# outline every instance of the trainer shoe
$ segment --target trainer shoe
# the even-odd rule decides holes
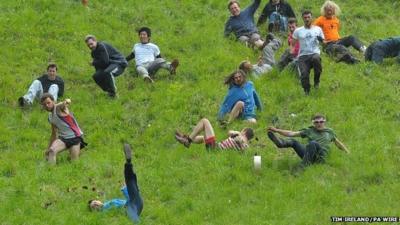
[[[153,79],[149,76],[145,76],[144,79],[145,82],[150,83],[154,83]]]
[[[176,131],[175,134],[175,138],[178,142],[182,144],[187,148],[189,148],[191,143],[190,139],[189,139],[188,135],[186,135],[178,131]]]
[[[132,153],[131,146],[127,143],[125,143],[124,146],[124,152],[126,160],[131,160],[132,156],[130,155],[132,154],[131,151]]]
[[[18,103],[20,107],[26,107],[31,105],[31,103],[27,101],[24,97],[20,97],[19,99],[18,97]]]
[[[179,61],[178,59],[174,59],[171,63],[170,68],[170,74],[172,75],[176,74],[176,69],[179,65]]]

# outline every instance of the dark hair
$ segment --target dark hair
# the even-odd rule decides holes
[[[304,10],[302,13],[302,18],[304,15],[311,14],[312,16],[312,12],[309,10]]]
[[[324,115],[319,113],[314,114],[311,118],[312,120],[319,119],[326,119]]]
[[[86,35],[85,38],[85,42],[87,42],[91,39],[95,41],[96,41],[96,37],[94,35],[88,34],[90,35]]]
[[[151,37],[151,29],[147,27],[141,27],[138,32],[138,34],[139,36],[141,32],[146,32],[147,36],[150,37]]]
[[[45,93],[41,96],[40,101],[42,103],[48,98],[50,98],[53,102],[54,100],[54,98],[52,94],[49,93]]]
[[[47,70],[49,70],[49,68],[55,68],[57,72],[57,65],[54,63],[49,63],[47,67]]]
[[[230,10],[230,6],[235,3],[239,6],[240,6],[239,2],[236,0],[230,0],[227,7],[228,9],[229,10]]]
[[[296,23],[297,25],[297,19],[293,17],[290,17],[288,20],[288,24]]]
[[[250,140],[254,137],[254,132],[252,128],[246,128],[244,129],[245,133],[245,135],[249,141]]]
[[[237,70],[233,72],[228,76],[225,79],[224,84],[232,86],[234,83],[234,76],[238,73],[240,73],[242,76],[245,82],[246,80],[246,73],[242,70],[238,69],[240,70]]]

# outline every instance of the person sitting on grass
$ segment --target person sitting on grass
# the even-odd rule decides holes
[[[87,145],[84,141],[83,137],[83,133],[73,115],[69,110],[68,107],[71,103],[71,99],[67,99],[60,103],[56,104],[52,94],[46,93],[42,95],[41,100],[40,100],[43,107],[46,111],[50,112],[48,119],[52,126],[52,131],[49,143],[48,148],[45,153],[47,161],[51,164],[56,164],[56,155],[68,148],[70,152],[70,160],[76,160],[79,158],[80,150]],[[57,132],[59,136],[57,137]]]
[[[367,49],[365,55],[365,60],[368,61],[372,61],[378,64],[382,63],[384,58],[397,57],[397,62],[400,63],[400,36],[396,37],[393,37],[377,41],[371,44]]]
[[[354,64],[359,62],[359,60],[351,54],[347,47],[351,46],[359,52],[364,53],[367,48],[361,42],[358,38],[352,35],[345,37],[341,38],[339,34],[340,26],[340,21],[337,16],[340,14],[340,8],[335,2],[328,0],[323,5],[321,8],[321,16],[314,21],[314,25],[321,27],[324,34],[325,40],[324,39],[326,53],[337,60],[337,62],[344,62],[348,64]]]
[[[334,142],[337,147],[341,150],[345,151],[346,153],[350,153],[346,146],[337,138],[335,132],[331,128],[327,128],[325,125],[326,120],[324,115],[317,114],[312,117],[313,126],[296,131],[286,130],[281,129],[271,126],[268,129],[268,136],[278,148],[293,148],[296,153],[302,160],[302,164],[305,166],[315,163],[320,163],[324,162],[329,152],[330,148],[330,142]],[[282,139],[277,137],[274,133],[278,133],[284,136],[289,137],[300,137],[308,139],[308,145],[303,145],[293,138],[289,139]]]
[[[295,65],[295,61],[299,53],[300,47],[300,46],[299,42],[291,43],[294,42],[293,37],[293,32],[296,30],[297,26],[297,22],[296,18],[289,18],[288,21],[288,31],[289,29],[288,38],[288,42],[289,48],[285,50],[277,64],[278,70],[282,71],[284,68],[290,64],[294,66],[290,67],[294,69]]]
[[[133,169],[133,166],[131,161],[132,157],[131,148],[129,144],[124,144],[124,151],[126,160],[124,168],[124,174],[126,184],[121,190],[126,199],[113,199],[104,203],[96,199],[88,201],[89,209],[97,211],[106,211],[114,207],[117,208],[126,207],[127,214],[129,218],[135,222],[139,222],[139,217],[143,209],[143,203],[138,186],[137,180],[137,176]]]
[[[257,64],[254,65],[253,66],[249,60],[242,61],[239,66],[239,69],[244,71],[247,74],[245,75],[252,74],[257,77],[272,70],[272,68],[275,64],[275,53],[281,46],[281,41],[273,36],[272,34],[268,34],[262,48],[262,55],[260,56]]]
[[[158,46],[150,42],[151,32],[150,28],[146,27],[141,27],[138,32],[140,43],[136,43],[133,48],[131,54],[126,57],[126,60],[129,61],[134,58],[136,63],[136,70],[139,75],[143,77],[144,80],[148,82],[153,83],[153,79],[150,77],[155,75],[160,68],[163,68],[169,71],[171,75],[176,73],[176,68],[178,67],[179,63],[178,59],[174,59],[172,62],[168,62],[162,57]]]
[[[244,128],[241,132],[232,130],[228,131],[228,138],[217,143],[213,128],[211,124],[207,118],[202,118],[193,129],[192,133],[189,135],[184,134],[177,130],[175,134],[175,139],[189,149],[191,143],[200,144],[205,143],[206,150],[211,150],[215,149],[226,150],[230,149],[243,151],[249,147],[249,142],[254,136],[254,131],[250,128]],[[204,131],[204,136],[200,134]]]
[[[269,1],[265,6],[258,20],[257,25],[258,26],[264,23],[267,19],[267,17],[269,21],[268,24],[268,29],[267,27],[268,32],[281,31],[287,31],[288,25],[288,18],[292,17],[294,18],[296,17],[294,12],[290,4],[283,0],[269,0]]]
[[[224,37],[229,37],[232,32],[234,33],[236,37],[239,41],[244,43],[248,46],[255,46],[259,48],[263,45],[263,40],[262,40],[258,30],[254,23],[254,15],[260,4],[261,0],[253,0],[253,3],[242,11],[241,12],[240,6],[238,1],[234,0],[230,0],[228,4],[228,10],[230,11],[231,15],[225,24],[224,33]]]
[[[246,77],[245,73],[241,70],[237,70],[231,74],[227,77],[224,83],[229,86],[228,94],[226,95],[224,100],[220,108],[218,115],[218,120],[225,125],[231,123],[235,119],[239,117],[248,122],[252,123],[256,123],[256,117],[255,108],[261,110],[262,108],[260,99],[251,81],[246,81]],[[227,113],[229,113],[229,117],[227,121],[224,121],[224,118]]]
[[[58,97],[62,97],[64,93],[64,82],[61,77],[57,75],[57,64],[52,63],[47,66],[47,74],[45,74],[33,81],[28,90],[26,94],[18,99],[19,106],[23,107],[32,105],[35,98],[40,99],[43,93],[50,93],[53,97],[56,102]]]

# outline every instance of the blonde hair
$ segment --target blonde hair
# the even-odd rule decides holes
[[[339,6],[333,1],[328,0],[322,5],[321,10],[321,14],[322,16],[326,16],[326,9],[328,8],[332,8],[333,12],[333,15],[336,16],[340,15],[341,11]]]

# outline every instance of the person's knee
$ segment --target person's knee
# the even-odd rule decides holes
[[[236,101],[235,107],[240,108],[238,109],[243,109],[244,107],[244,102],[242,101],[238,101],[237,103]]]
[[[202,118],[201,121],[203,124],[209,123],[208,124],[210,123],[208,119],[207,118]]]
[[[354,35],[351,35],[347,37],[350,42],[354,42],[356,39]]]

